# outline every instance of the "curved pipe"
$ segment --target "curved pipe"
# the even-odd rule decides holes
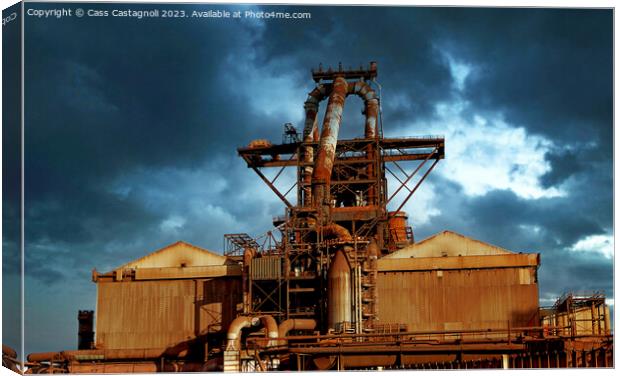
[[[326,98],[331,89],[331,85],[326,85],[320,84],[310,92],[304,104],[305,116],[303,136],[304,138],[304,142],[318,141],[317,114],[319,107],[319,103]]]
[[[240,350],[241,329],[258,325],[259,321],[262,324],[266,332],[265,336],[268,340],[266,347],[274,346],[276,343],[275,339],[278,338],[278,327],[274,318],[268,315],[258,316],[259,317],[239,316],[230,324],[227,334],[227,339],[226,350]]]
[[[340,241],[352,241],[352,237],[349,231],[344,227],[340,225],[333,223],[322,227],[323,234],[323,238],[330,237],[334,237]]]
[[[323,210],[322,217],[328,217],[329,205],[329,191],[337,141],[345,100],[348,95],[353,94],[357,95],[363,99],[365,107],[364,111],[365,117],[365,138],[376,138],[379,107],[379,99],[373,89],[365,82],[361,80],[354,83],[348,83],[343,76],[334,77],[322,129],[318,152],[314,164],[311,183],[312,190],[311,195],[314,206]],[[370,144],[366,154],[369,159],[374,159],[374,149]],[[369,163],[368,170],[369,179],[374,176],[374,167]],[[369,193],[370,203],[374,202],[376,193],[372,189]],[[316,112],[313,119],[316,120]]]
[[[312,147],[308,146],[304,147],[304,161],[307,165],[304,169],[304,181],[306,185],[304,189],[304,206],[310,206],[316,196],[314,201],[317,206],[324,201],[329,184],[336,151],[336,146],[345,99],[349,95],[354,94],[360,97],[364,102],[364,113],[366,117],[364,132],[364,138],[376,138],[379,112],[379,99],[373,89],[365,81],[360,81],[350,84],[342,77],[336,77],[332,85],[319,85],[309,93],[304,106],[306,117],[304,124],[304,144],[318,140],[317,113],[319,109],[319,104],[329,92],[329,98],[322,131],[317,159],[315,161]],[[367,159],[374,159],[374,152],[372,146],[368,146]],[[374,176],[374,169],[371,164],[368,168],[368,177]],[[372,203],[375,199],[375,193],[373,188],[369,193],[369,198]],[[322,203],[324,207],[329,205]]]
[[[363,112],[365,115],[365,139],[377,139],[377,130],[379,107],[379,100],[374,90],[364,81],[358,81],[353,85],[349,86],[348,94],[355,94],[363,99],[365,108]],[[377,201],[375,185],[370,185],[368,193],[368,203],[372,205]],[[375,145],[367,145],[366,158],[369,160],[375,160]],[[375,167],[373,163],[369,163],[366,169],[367,171],[368,179],[373,179],[375,176]]]
[[[378,120],[379,100],[374,90],[364,81],[358,81],[354,84],[349,86],[347,95],[354,94],[358,95],[364,102],[365,107],[364,111],[365,117],[365,138],[374,138],[378,135],[376,131]]]
[[[284,321],[279,325],[278,330],[278,336],[281,340],[280,341],[280,345],[286,345],[287,340],[283,339],[287,336],[289,331],[294,330],[314,330],[316,326],[316,321],[313,319],[289,319]]]
[[[269,339],[267,343],[266,347],[271,347],[276,345],[277,343],[276,339],[278,338],[278,326],[275,320],[272,316],[268,315],[258,317],[266,331],[266,337]]]
[[[233,320],[229,327],[227,334],[227,341],[226,350],[240,350],[240,344],[241,330],[244,328],[248,328],[252,326],[257,320],[256,318],[245,316],[239,316]]]

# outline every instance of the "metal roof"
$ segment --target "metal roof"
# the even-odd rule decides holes
[[[446,230],[402,249],[384,257],[385,258],[436,257],[467,256],[499,255],[512,254],[516,253],[496,246],[450,231]]]
[[[227,262],[227,257],[191,244],[183,241],[178,241],[135,260],[129,262],[115,269],[116,270],[143,268],[185,267],[223,265]]]

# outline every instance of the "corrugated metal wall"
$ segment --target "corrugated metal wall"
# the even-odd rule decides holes
[[[379,306],[379,322],[406,323],[410,331],[427,330],[455,330],[466,329],[507,328],[509,319],[512,327],[538,324],[530,321],[538,312],[538,288],[535,282],[535,267],[527,268],[505,268],[460,270],[380,272],[378,276]]]
[[[235,316],[235,306],[240,300],[240,281],[235,278],[216,278],[199,280],[168,280],[150,281],[104,282],[98,283],[98,293],[96,323],[96,341],[97,347],[112,349],[151,348],[167,348],[192,338],[199,333],[205,333],[209,330],[220,330],[223,324],[225,329]]]

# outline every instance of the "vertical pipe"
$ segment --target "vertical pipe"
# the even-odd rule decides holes
[[[250,281],[249,277],[250,269],[250,264],[253,257],[254,257],[255,251],[253,248],[249,247],[244,250],[243,261],[242,284],[242,296],[243,310],[244,314],[249,313],[250,309]]]
[[[357,333],[357,328],[359,323],[357,318],[357,314],[359,306],[357,304],[357,291],[358,293],[357,284],[357,272],[358,272],[355,261],[353,263],[351,284],[352,288],[352,302],[351,309],[353,318],[352,321],[354,324],[355,333]]]
[[[364,81],[359,81],[349,87],[349,94],[355,94],[362,98],[364,105],[365,122],[364,133],[365,138],[375,140],[378,135],[377,130],[379,107],[379,101],[373,89]],[[366,167],[367,179],[375,179],[375,168],[376,146],[375,142],[366,146],[366,158],[370,161]],[[368,191],[368,204],[372,205],[377,203],[376,190],[374,186],[371,186]]]
[[[304,104],[305,118],[303,136],[303,141],[306,145],[302,148],[304,165],[303,170],[303,180],[305,184],[303,188],[304,196],[303,206],[309,206],[311,203],[311,180],[313,172],[313,166],[311,165],[314,160],[314,148],[306,144],[317,141],[318,141],[317,115],[319,108],[319,103],[325,98],[326,88],[324,85],[318,85],[313,91],[309,93],[307,100]]]
[[[342,77],[336,77],[333,82],[333,88],[328,101],[327,109],[323,125],[319,147],[313,170],[312,181],[312,194],[315,207],[322,207],[325,215],[325,211],[329,209],[329,192],[333,165],[335,157],[335,152],[345,99],[347,92],[347,81]]]
[[[361,333],[362,331],[362,324],[363,320],[362,309],[362,286],[361,275],[362,273],[360,264],[358,264],[356,269],[357,271],[357,278],[356,282],[357,294],[356,310],[357,314],[358,328],[358,332]]]
[[[379,100],[376,98],[372,98],[365,101],[365,113],[366,117],[365,126],[365,138],[373,138],[373,139],[377,137],[377,122],[378,116]]]

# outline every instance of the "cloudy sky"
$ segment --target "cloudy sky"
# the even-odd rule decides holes
[[[202,19],[167,20],[102,17],[47,19],[26,18],[25,85],[26,117],[25,121],[26,353],[76,348],[77,309],[95,309],[96,288],[90,280],[91,268],[106,271],[180,239],[221,252],[224,232],[246,232],[256,237],[270,229],[271,218],[284,210],[279,201],[236,154],[236,148],[258,137],[280,142],[283,123],[290,122],[302,128],[304,99],[313,86],[309,71],[318,64],[356,66],[377,60],[382,91],[383,124],[385,136],[443,135],[446,139],[446,155],[406,207],[418,240],[447,229],[516,251],[541,253],[542,263],[539,273],[541,305],[549,305],[565,291],[604,291],[613,303],[612,154],[613,150],[612,85],[612,14],[611,10],[299,7],[273,6],[259,9],[311,12],[310,20]],[[346,105],[341,137],[362,136],[361,100],[351,98]],[[16,278],[16,239],[6,232],[3,241],[5,278]],[[4,309],[6,343],[15,343],[17,333],[10,324],[14,312]],[[175,9],[249,9],[244,7],[174,5]],[[16,212],[11,202],[4,200],[5,213]],[[30,4],[26,8],[44,9],[50,5]],[[104,10],[105,6],[89,4],[87,8]],[[4,291],[5,300],[14,296],[11,291]]]

